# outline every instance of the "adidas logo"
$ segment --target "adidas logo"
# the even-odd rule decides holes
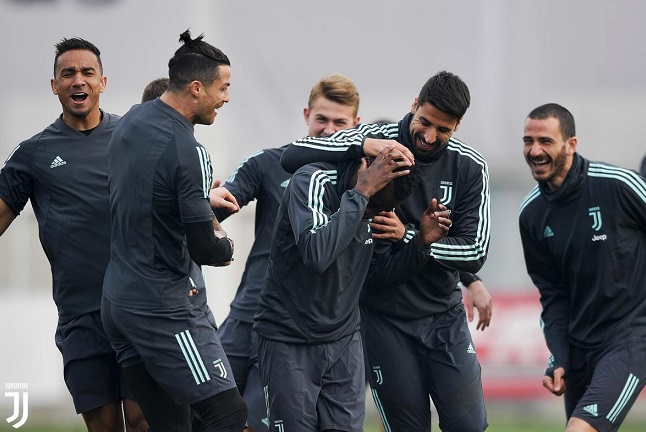
[[[66,160],[65,162],[60,156],[56,156],[56,157],[52,162],[50,166],[50,168],[53,168],[61,166],[66,164]]]
[[[599,416],[598,415],[597,408],[597,404],[593,404],[586,406],[582,409],[595,417]]]
[[[290,181],[290,179],[288,179],[284,181],[280,184],[281,187],[286,188],[288,185]]]
[[[554,234],[550,227],[548,226],[546,226],[543,233],[543,238],[546,238],[554,236]]]
[[[472,344],[473,343],[470,343],[466,351],[468,353],[472,354],[476,354],[476,352]]]

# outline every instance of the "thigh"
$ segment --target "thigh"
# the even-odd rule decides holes
[[[64,365],[64,378],[73,400],[77,414],[87,412],[109,404],[120,404],[121,397],[120,384],[120,368],[116,361],[114,353],[96,357],[70,361]]]
[[[428,349],[427,354],[427,369],[429,392],[437,409],[440,428],[444,431],[483,431],[487,426],[486,412],[482,388],[481,370],[466,319],[464,308],[460,305],[450,310],[437,315],[420,325],[420,335]]]
[[[266,402],[269,425],[270,430],[287,431],[318,432],[317,400],[320,392],[326,354],[324,345],[314,345],[288,344],[259,337],[258,356],[262,386]]]
[[[258,432],[268,429],[267,407],[262,387],[260,375],[260,371],[257,364],[251,369],[250,368],[247,378],[247,385],[244,393],[243,398],[247,404],[248,410],[248,417],[247,422],[250,428]]]
[[[319,430],[327,430],[362,431],[365,414],[365,381],[363,348],[360,336],[358,332],[327,344],[327,363],[331,366],[323,373],[321,391],[317,404],[317,409],[319,420]]]
[[[592,377],[593,367],[590,361],[590,350],[584,350],[570,345],[569,356],[569,364],[564,378],[565,384],[564,403],[565,407],[566,419],[569,420],[581,399],[587,390]]]
[[[256,358],[251,338],[252,330],[252,324],[243,322],[233,318],[227,317],[219,328],[217,333],[221,344],[226,354],[232,369],[236,384],[242,396],[246,391],[247,383],[251,360]]]
[[[69,322],[58,326],[55,337],[57,347],[62,354],[63,360],[64,379],[72,397],[77,413],[86,412],[100,407],[104,405],[119,402],[122,394],[120,369],[117,363],[116,357],[109,340],[104,331],[98,311],[77,318]]]
[[[426,384],[427,380],[424,353],[419,351],[414,335],[415,321],[406,322],[389,318],[362,308],[362,322],[361,331],[364,346],[366,369],[374,401],[385,426],[393,431],[428,431],[430,427],[430,402]]]
[[[138,354],[152,378],[180,405],[192,404],[206,399],[214,395],[235,387],[235,383],[230,365],[215,331],[199,308],[190,305],[170,310],[139,310],[119,307],[111,304],[111,315],[120,332]]]
[[[261,380],[257,354],[258,346],[258,336],[253,330],[251,335],[253,356],[249,360],[246,385],[243,396],[248,408],[248,418],[247,422],[250,428],[257,432],[268,430],[267,408]]]
[[[634,338],[615,343],[601,354],[596,360],[588,389],[578,402],[572,416],[584,420],[600,431],[617,431],[643,388],[646,380],[646,338]]]

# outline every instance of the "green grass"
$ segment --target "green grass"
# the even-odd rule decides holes
[[[503,414],[497,413],[490,413],[489,418],[490,425],[486,432],[563,432],[565,428],[560,418],[539,418],[533,415],[523,419],[513,418]],[[85,432],[81,419],[79,418],[79,423],[56,426],[49,424],[38,424],[34,421],[29,421],[24,426],[17,430],[19,432]],[[629,417],[620,429],[620,432],[642,432],[646,431],[646,420],[640,419],[631,419],[629,414]],[[367,418],[364,432],[380,432],[377,419],[371,417]],[[432,432],[440,432],[436,423],[433,423]]]
[[[563,432],[565,429],[564,419],[561,423],[561,418],[539,418],[538,416],[532,415],[524,419],[511,418],[507,415],[496,413],[490,413],[488,417],[489,425],[486,432]],[[619,430],[621,432],[646,432],[646,419],[631,419],[630,415]],[[367,418],[365,426],[364,432],[382,432],[376,419],[371,418]],[[441,432],[437,424],[437,420],[435,417],[432,426],[432,432]]]
[[[74,426],[63,426],[41,425],[30,425],[28,420],[27,424],[26,424],[18,429],[6,429],[9,430],[14,430],[20,432],[87,432],[86,428],[82,426],[78,427]]]

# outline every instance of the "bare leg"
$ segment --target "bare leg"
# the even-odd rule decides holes
[[[585,421],[579,418],[571,417],[567,424],[565,432],[597,432],[597,429],[593,427]]]
[[[120,404],[115,402],[81,413],[89,432],[123,432],[123,419]]]
[[[126,432],[144,432],[148,431],[148,425],[146,421],[143,413],[139,405],[135,400],[131,399],[123,399],[123,408],[125,419]]]

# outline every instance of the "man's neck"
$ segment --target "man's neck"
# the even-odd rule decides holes
[[[163,102],[178,112],[188,120],[192,125],[194,116],[192,111],[193,107],[192,104],[186,98],[181,95],[172,92],[166,91],[160,98],[162,102]]]
[[[100,123],[102,119],[102,112],[98,109],[83,117],[77,117],[63,112],[62,116],[62,120],[69,126],[74,129],[78,131],[83,131],[96,128]]]

